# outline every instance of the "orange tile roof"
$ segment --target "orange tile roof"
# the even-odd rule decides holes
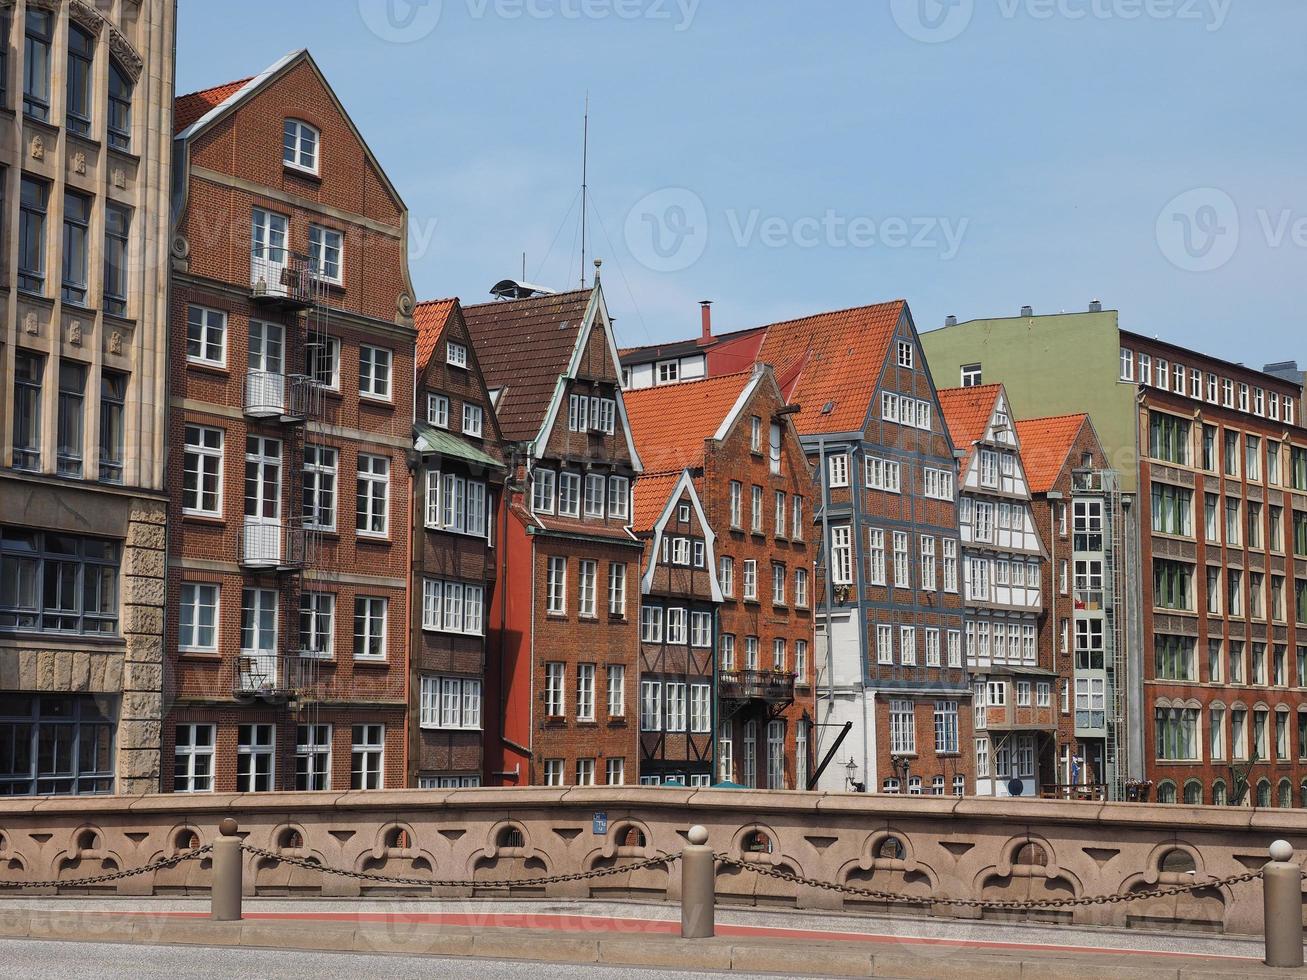
[[[1017,421],[1016,428],[1022,451],[1022,462],[1031,494],[1046,493],[1053,488],[1065,465],[1073,444],[1089,418],[1086,413]]]
[[[960,469],[965,472],[973,452],[973,444],[983,438],[994,411],[996,401],[1002,389],[1001,383],[978,386],[937,390],[937,397],[955,449],[962,451],[966,454],[960,465]]]
[[[636,480],[634,492],[633,528],[637,533],[651,531],[662,512],[682,475],[680,471],[661,474],[645,475]]]
[[[753,375],[751,371],[704,380],[623,392],[623,398],[634,441],[646,473],[679,473],[683,468],[703,465],[705,440],[714,435]]]
[[[768,326],[756,361],[772,365],[787,400],[802,406],[794,421],[801,435],[862,430],[893,334],[906,308],[904,300],[805,317]],[[830,412],[822,412],[827,403],[832,406]]]
[[[451,313],[458,303],[456,298],[420,302],[414,310],[414,322],[418,332],[417,343],[417,360],[419,376],[424,374],[433,353],[445,328]]]
[[[197,121],[210,111],[220,105],[251,81],[252,76],[195,92],[178,96],[174,100],[174,134],[179,133]]]

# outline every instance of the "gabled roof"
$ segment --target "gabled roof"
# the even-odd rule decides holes
[[[174,103],[174,136],[186,129],[212,110],[221,105],[247,85],[252,80],[252,76],[194,92],[177,96]]]
[[[660,516],[665,510],[670,496],[680,483],[682,471],[669,472],[642,476],[635,484],[633,492],[634,502],[632,528],[637,533],[646,533],[652,531]]]
[[[591,289],[463,307],[464,320],[472,337],[488,389],[501,389],[496,409],[504,438],[521,443],[538,437],[551,404],[560,378],[568,369],[593,293]]]
[[[1021,447],[1022,464],[1031,494],[1042,494],[1052,489],[1065,466],[1073,445],[1090,418],[1086,413],[1017,421],[1016,427]]]
[[[974,444],[984,438],[995,410],[996,403],[1003,388],[1001,383],[969,387],[937,390],[937,395],[942,413],[955,448],[965,453],[960,469],[965,473],[974,452]]]
[[[906,302],[897,301],[816,315],[769,325],[756,361],[772,365],[787,401],[802,406],[794,422],[801,435],[862,430],[887,356],[890,340],[906,310]]]
[[[755,372],[744,372],[710,379],[625,392],[623,396],[636,445],[647,473],[679,473],[683,468],[703,465],[706,440],[713,438],[744,392]]]
[[[459,302],[457,298],[419,302],[414,309],[414,324],[418,332],[417,343],[417,367],[419,378],[425,373],[430,359],[442,336],[449,320],[450,315]]]
[[[661,550],[663,534],[678,501],[687,495],[704,535],[705,547],[705,566],[709,581],[712,601],[721,602],[724,598],[717,576],[715,545],[716,536],[709,523],[689,468],[678,473],[654,477],[646,491],[649,500],[643,505],[647,508],[654,506],[655,495],[662,494],[662,505],[650,520],[647,530],[653,530],[651,546],[646,549],[646,565],[641,580],[641,594],[650,593]],[[637,494],[645,480],[641,479],[636,485]],[[643,528],[637,524],[637,531]]]

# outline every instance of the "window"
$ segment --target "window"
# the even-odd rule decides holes
[[[1160,608],[1193,611],[1192,590],[1192,582],[1193,566],[1180,562],[1154,558],[1153,564],[1154,605]]]
[[[1153,458],[1180,465],[1189,465],[1189,442],[1190,422],[1173,416],[1152,411],[1150,415],[1149,446],[1149,453]]]
[[[577,719],[581,721],[593,721],[595,717],[595,684],[596,666],[592,664],[578,664],[577,669]]]
[[[309,256],[310,266],[313,274],[332,283],[339,284],[343,282],[343,233],[311,223],[309,230]]]
[[[914,348],[911,343],[903,341],[899,341],[897,345],[897,362],[899,367],[909,369],[914,368]]]
[[[954,474],[949,471],[930,468],[925,468],[923,472],[924,490],[925,496],[936,499],[953,501],[955,492],[954,483]]]
[[[307,347],[306,362],[313,381],[317,384],[332,390],[339,390],[340,342],[338,338],[312,333]]]
[[[909,567],[908,536],[907,532],[893,532],[894,584],[896,588],[910,588],[911,584]]]
[[[890,706],[890,715],[891,753],[900,755],[916,753],[914,702],[905,700],[892,700]]]
[[[466,435],[481,439],[483,432],[483,420],[484,414],[481,406],[465,402],[463,408],[462,432]],[[599,478],[602,483],[602,477]]]
[[[626,668],[620,664],[608,664],[608,717],[622,717],[626,715]]]
[[[357,482],[356,529],[360,535],[382,537],[388,533],[388,501],[390,460],[386,457],[360,453],[358,459]]]
[[[331,756],[331,738],[332,726],[328,724],[297,725],[296,738],[296,769],[295,790],[300,791],[330,790]]]
[[[668,644],[684,645],[687,641],[687,612],[685,608],[673,607],[665,610],[666,620],[666,640]]]
[[[544,782],[545,786],[559,787],[563,786],[563,760],[559,759],[546,759],[544,762]]]
[[[960,383],[963,388],[980,386],[982,383],[982,365],[978,363],[962,365]],[[1123,352],[1123,357],[1129,352]]]
[[[355,659],[384,659],[386,655],[386,643],[387,599],[380,597],[356,596],[354,604],[354,637],[353,652]]]
[[[83,469],[84,409],[84,398],[87,367],[68,360],[61,360],[59,368],[59,381],[57,431],[57,470],[60,476],[81,477]]]
[[[118,632],[118,577],[120,546],[114,542],[53,532],[44,533],[13,527],[0,528],[0,630],[113,635]]]
[[[219,587],[215,584],[183,583],[180,592],[179,621],[179,650],[217,651],[217,623],[219,596]]]
[[[551,717],[563,717],[565,710],[565,676],[566,664],[559,662],[547,662],[545,666],[545,694],[546,714]]]
[[[1247,480],[1254,481],[1260,481],[1261,460],[1262,452],[1260,438],[1252,435],[1246,435],[1245,442],[1244,471]]]
[[[802,685],[807,683],[807,674],[808,644],[806,640],[796,639],[794,651],[794,670],[798,683]]]
[[[1281,443],[1273,440],[1267,440],[1266,451],[1266,481],[1268,485],[1275,486],[1282,485],[1281,460]]]
[[[847,487],[849,483],[849,463],[848,454],[833,454],[828,459],[829,486],[833,488]]]
[[[579,590],[578,613],[582,618],[595,618],[596,612],[597,561],[592,560],[581,560],[579,564]]]
[[[105,205],[105,243],[103,267],[103,305],[106,313],[126,317],[128,298],[128,280],[129,234],[132,212],[124,206],[110,202]]]
[[[1241,503],[1239,499],[1234,497],[1227,497],[1225,501],[1225,520],[1226,544],[1232,546],[1238,546],[1242,540],[1241,513]]]
[[[532,473],[532,510],[537,513],[553,513],[554,507],[556,476],[555,471],[537,468]]]
[[[389,400],[391,391],[391,350],[361,344],[359,350],[359,391],[361,396],[384,400]]]
[[[452,341],[448,341],[446,347],[446,355],[447,363],[452,366],[462,368],[467,368],[468,364],[468,349],[465,345]]]
[[[108,116],[108,140],[110,147],[126,151],[131,150],[132,106],[134,85],[131,79],[116,61],[111,59],[109,67]]]
[[[1204,495],[1204,526],[1205,540],[1211,543],[1220,543],[1220,535],[1219,499],[1217,495],[1208,493]]]
[[[894,647],[893,640],[893,626],[885,624],[878,624],[876,628],[877,663],[888,665],[894,663],[893,654]]]
[[[609,616],[624,617],[626,612],[626,564],[613,562],[609,566]]]
[[[330,593],[303,591],[300,597],[299,643],[301,655],[329,659],[334,656],[334,631],[335,595]]]
[[[663,693],[666,714],[664,730],[677,733],[686,731],[687,717],[687,684],[668,681],[663,686]]]
[[[791,537],[797,541],[802,541],[804,537],[803,514],[803,498],[797,495],[792,498],[793,508],[792,506]]]
[[[1195,651],[1195,643],[1194,638],[1159,634],[1154,637],[1155,676],[1160,679],[1191,681],[1198,681]]]
[[[319,133],[317,129],[304,122],[294,119],[286,119],[284,125],[283,161],[286,166],[313,174],[319,174]]]
[[[1196,760],[1199,756],[1197,744],[1198,717],[1199,711],[1195,708],[1172,708],[1156,707],[1155,712],[1155,737],[1156,759],[1161,760]]]
[[[763,492],[761,487],[756,485],[751,488],[751,532],[761,534],[764,530],[763,505]]]
[[[128,376],[119,372],[104,370],[101,377],[100,402],[99,467],[99,479],[105,483],[122,483],[124,459],[124,416]]]
[[[449,429],[449,411],[450,405],[448,397],[433,393],[427,393],[427,401],[426,418],[428,423],[438,428]]]
[[[277,630],[278,608],[277,593],[271,589],[243,588],[242,593],[240,646],[242,654],[275,654],[277,647]]]
[[[662,687],[659,681],[641,680],[641,731],[660,731],[662,727]]]
[[[743,562],[743,599],[756,602],[758,595],[757,572],[757,561],[750,559]]]
[[[461,582],[423,578],[422,627],[427,630],[482,636],[484,619],[484,589],[480,586]]]
[[[175,731],[174,769],[173,792],[211,792],[213,788],[213,766],[215,725],[210,724],[179,724]]]
[[[191,363],[222,367],[226,362],[226,350],[225,343],[227,318],[225,312],[192,305],[188,308],[187,359]]]
[[[1184,536],[1192,536],[1192,491],[1172,486],[1168,484],[1152,483],[1152,530],[1157,533]]]
[[[630,483],[628,477],[611,476],[608,479],[608,514],[610,518],[625,520],[629,517]]]
[[[733,670],[735,663],[735,636],[731,634],[722,634],[719,642],[718,665],[721,670]]]
[[[781,472],[782,438],[782,426],[775,421],[769,424],[769,469],[772,474],[777,475]]]
[[[566,614],[566,593],[567,561],[566,557],[549,557],[547,567],[547,579],[546,608],[547,614],[560,615]]]
[[[710,648],[712,633],[712,613],[695,611],[690,613],[690,645],[697,648]]]
[[[734,595],[734,560],[728,556],[719,557],[718,575],[720,588],[724,597],[731,599]]]
[[[746,636],[745,641],[745,651],[744,666],[746,670],[759,670],[759,639],[755,636]]]
[[[794,589],[794,603],[797,608],[807,608],[809,604],[809,574],[807,570],[801,568],[795,570]]]
[[[580,786],[590,786],[595,785],[595,758],[578,758],[576,762],[576,780],[575,785]]]
[[[65,302],[80,306],[86,306],[88,279],[88,246],[91,205],[91,198],[70,191],[65,194],[64,209],[62,271],[62,298]]]
[[[336,521],[337,450],[322,446],[306,445],[304,452],[303,493],[303,516],[305,527],[323,530],[334,530]]]
[[[425,523],[428,528],[478,537],[487,537],[488,519],[488,497],[485,483],[460,477],[454,474],[428,470],[426,474],[426,512]],[[538,487],[540,474],[538,470],[536,477]]]
[[[33,8],[26,11],[24,62],[24,113],[33,118],[48,122],[50,113],[51,65],[51,46],[54,28],[54,14]]]
[[[772,601],[774,605],[785,605],[785,596],[787,573],[785,566],[781,564],[774,563],[772,567],[773,574],[772,591]]]
[[[657,384],[676,383],[679,379],[679,362],[674,360],[658,362],[656,366],[657,374]]]
[[[46,183],[24,175],[21,181],[20,221],[19,230],[19,288],[28,292],[43,293],[45,284],[45,230],[48,190]]]
[[[580,517],[581,509],[581,474],[566,472],[560,472],[558,476],[559,491],[558,496],[558,514],[562,516]]]
[[[584,485],[584,512],[587,517],[594,517],[603,518],[605,501],[605,477],[601,474],[586,474]]]
[[[921,551],[921,561],[920,572],[922,589],[928,591],[936,591],[936,563],[935,540],[932,536],[922,535],[920,539]]]
[[[380,724],[354,724],[352,728],[351,763],[351,789],[381,789],[383,782],[384,731],[386,726]]]
[[[742,528],[742,484],[737,481],[731,481],[729,485],[730,523],[731,527],[737,529]]]
[[[785,533],[787,513],[787,498],[785,492],[777,491],[774,495],[774,534],[778,537],[784,537]]]
[[[958,593],[957,558],[957,543],[955,539],[946,538],[942,540],[943,563],[943,583],[945,592]]]
[[[847,585],[853,583],[853,563],[851,537],[851,529],[846,525],[841,526],[831,526],[831,566],[832,582],[836,585]],[[746,578],[748,564],[746,561]]]
[[[264,792],[273,790],[275,726],[268,724],[242,724],[238,726],[236,792]]]

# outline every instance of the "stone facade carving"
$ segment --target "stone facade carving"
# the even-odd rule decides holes
[[[70,345],[80,347],[82,344],[82,327],[81,322],[77,320],[73,320],[69,325],[68,334],[68,341]]]
[[[94,8],[82,0],[70,0],[69,5],[70,18],[92,32],[98,34],[105,22],[103,17]]]
[[[119,189],[125,189],[127,180],[125,171],[121,168],[115,168],[112,174],[112,178],[114,186]]]
[[[141,57],[125,36],[115,28],[111,27],[109,33],[109,44],[111,52],[126,71],[133,81],[138,79],[143,67],[143,62]]]
[[[72,157],[72,168],[74,172],[80,175],[84,175],[87,170],[87,163],[85,154],[81,151],[76,151]]]
[[[32,137],[29,145],[31,157],[36,160],[44,160],[45,154],[45,146],[43,138],[39,133]]]
[[[115,355],[121,355],[123,350],[123,338],[120,331],[114,330],[109,334],[107,346],[108,353]]]
[[[37,335],[39,332],[39,322],[36,313],[32,311],[28,311],[23,318],[23,326],[24,332],[30,335]]]

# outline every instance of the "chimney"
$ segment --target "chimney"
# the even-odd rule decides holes
[[[699,341],[699,346],[706,346],[712,343],[713,339],[712,332],[711,306],[713,301],[704,299],[701,303],[701,337]]]
[[[945,326],[950,327],[956,326],[958,323],[958,319],[956,315],[951,315],[951,314],[946,317]]]
[[[1021,308],[1021,317],[1033,317],[1033,306],[1026,305]]]
[[[1089,312],[1094,313],[1102,313],[1103,307],[1101,300],[1095,299],[1089,303]]]

